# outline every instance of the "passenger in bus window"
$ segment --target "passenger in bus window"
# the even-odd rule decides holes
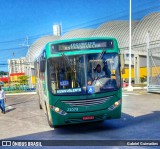
[[[61,81],[65,80],[65,71],[62,67],[59,71],[59,80]]]
[[[105,75],[107,78],[111,78],[111,71],[108,66],[108,63],[106,61],[104,64],[103,70],[105,73]]]

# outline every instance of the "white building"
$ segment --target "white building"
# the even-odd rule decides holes
[[[22,58],[14,59],[8,59],[8,68],[9,74],[14,73],[24,73],[25,71],[25,57],[20,57]]]
[[[56,36],[61,36],[61,25],[60,24],[56,24],[54,25],[53,26],[53,35]]]

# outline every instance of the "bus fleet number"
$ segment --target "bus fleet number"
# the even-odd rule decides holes
[[[78,111],[78,108],[67,108],[67,112],[74,112]]]

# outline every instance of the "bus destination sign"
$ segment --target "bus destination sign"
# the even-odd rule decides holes
[[[91,49],[106,48],[113,48],[113,40],[95,40],[97,41],[93,40],[95,41],[91,41],[75,42],[67,43],[53,44],[51,45],[52,53],[56,52],[65,51],[76,50]]]

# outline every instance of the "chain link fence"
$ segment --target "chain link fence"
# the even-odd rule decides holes
[[[157,47],[153,48],[149,48],[147,54],[147,88],[148,92],[155,92],[160,93],[160,47]]]

